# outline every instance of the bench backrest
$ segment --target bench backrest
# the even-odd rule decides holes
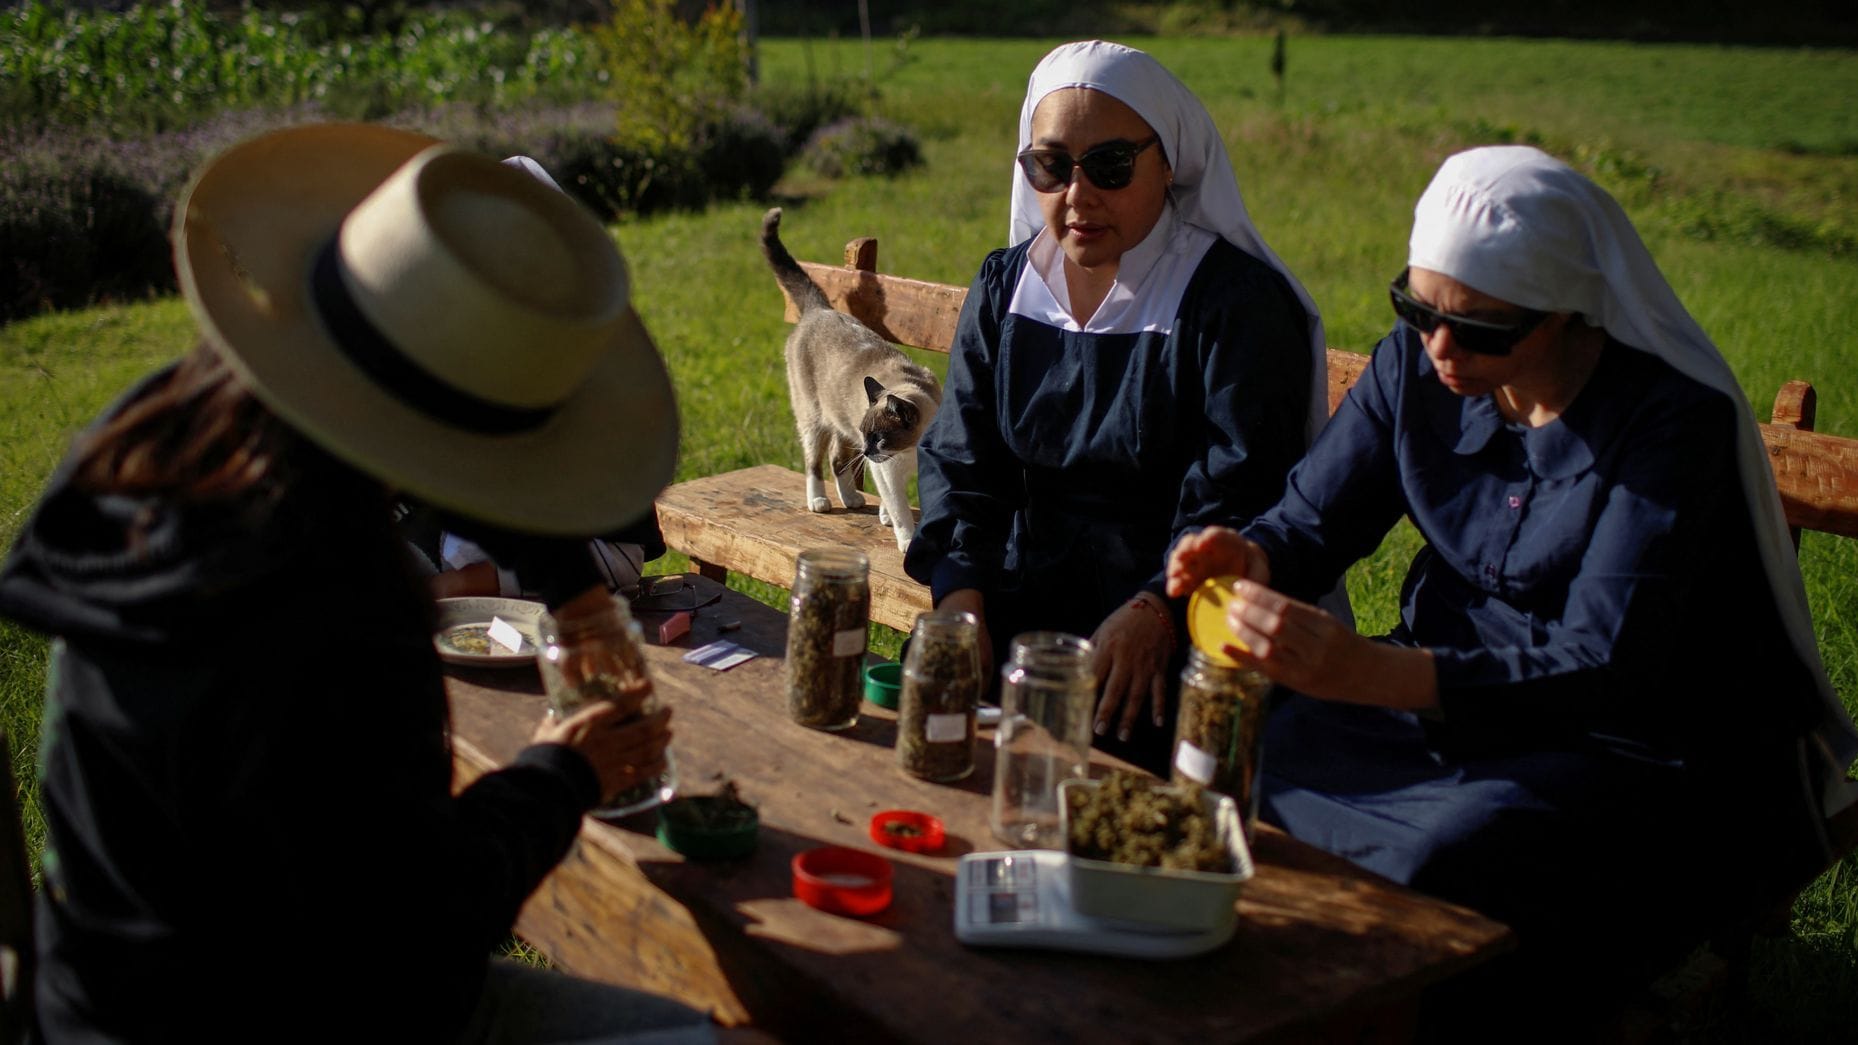
[[[1858,538],[1858,441],[1813,432],[1816,396],[1810,383],[1789,380],[1776,397],[1771,423],[1760,425],[1788,523],[1797,529],[1802,528]],[[844,266],[800,262],[836,308],[855,316],[887,340],[903,345],[945,353],[951,347],[966,288],[877,273],[877,240],[867,237],[851,241],[846,247]],[[1332,413],[1368,363],[1367,355],[1328,349],[1328,401]],[[787,301],[788,321],[798,318],[792,300]]]

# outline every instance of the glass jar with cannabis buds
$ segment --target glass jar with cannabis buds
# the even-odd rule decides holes
[[[541,617],[542,649],[538,663],[552,714],[564,717],[595,701],[606,700],[625,705],[638,704],[633,718],[654,714],[661,705],[644,661],[642,633],[623,596],[615,595],[605,601],[560,608]],[[597,816],[617,817],[657,806],[674,796],[676,781],[672,752],[665,750],[665,771],[613,797],[593,814]]]
[[[896,749],[900,768],[916,776],[941,783],[961,779],[973,772],[976,712],[981,686],[977,617],[970,613],[943,610],[920,614],[915,621],[903,670]]]
[[[1273,683],[1262,673],[1242,667],[1223,665],[1195,647],[1180,675],[1180,700],[1171,780],[1176,784],[1194,783],[1232,797],[1241,812],[1248,838],[1258,810],[1257,776],[1261,759],[1265,708]]]
[[[786,657],[788,708],[795,723],[824,730],[842,730],[855,725],[862,696],[862,676],[870,603],[867,556],[852,549],[824,548],[804,550],[798,556],[792,593]]]

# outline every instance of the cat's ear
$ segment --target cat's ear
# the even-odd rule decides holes
[[[864,378],[864,388],[867,393],[868,405],[875,405],[884,391],[884,386],[867,374]]]

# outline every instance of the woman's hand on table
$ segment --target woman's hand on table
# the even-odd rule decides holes
[[[1114,729],[1119,739],[1127,741],[1145,704],[1151,708],[1153,721],[1158,728],[1163,723],[1166,688],[1165,669],[1174,641],[1172,630],[1166,622],[1170,611],[1158,598],[1145,592],[1111,613],[1091,637],[1094,653],[1093,667],[1103,686],[1092,727],[1100,737]]]
[[[959,589],[948,593],[936,607],[940,610],[971,613],[976,619],[978,626],[977,644],[979,653],[981,679],[988,680],[992,679],[995,663],[984,607],[984,597],[979,589]]]
[[[1247,648],[1227,646],[1223,652],[1241,663],[1258,669],[1280,684],[1307,695],[1323,699],[1415,710],[1437,705],[1436,671],[1429,651],[1377,642],[1362,636],[1319,607],[1292,598],[1253,580],[1234,583],[1226,608],[1227,626]]]
[[[1185,597],[1209,577],[1232,576],[1268,584],[1270,577],[1269,558],[1260,546],[1227,527],[1212,526],[1183,536],[1175,543],[1168,556],[1165,577],[1167,592],[1172,597]]]
[[[547,716],[536,729],[532,742],[560,744],[575,750],[585,758],[598,776],[603,801],[662,773],[666,768],[665,754],[672,735],[669,729],[670,709],[665,707],[649,715],[638,716],[636,701],[629,707],[605,700],[595,701],[565,717]]]

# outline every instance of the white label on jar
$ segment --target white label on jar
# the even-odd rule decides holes
[[[1215,758],[1184,739],[1179,745],[1174,764],[1185,776],[1203,785],[1211,782],[1216,766]]]
[[[867,633],[864,628],[841,630],[834,635],[832,656],[837,657],[847,657],[861,654],[865,651]]]
[[[925,739],[931,743],[942,743],[966,740],[968,716],[964,713],[960,714],[931,714],[926,716],[925,731]]]

